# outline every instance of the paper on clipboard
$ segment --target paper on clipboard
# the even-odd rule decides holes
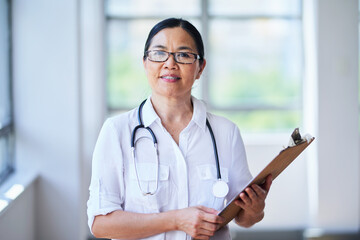
[[[245,190],[248,187],[254,184],[260,185],[265,182],[266,177],[271,173],[273,180],[288,166],[295,160],[308,145],[312,143],[315,138],[307,135],[302,139],[297,127],[293,133],[288,147],[281,151],[264,169],[247,184],[245,186],[225,207],[218,215],[219,215],[225,218],[225,222],[221,226],[221,227],[229,223],[237,214],[242,209],[233,202],[239,198],[239,194]]]

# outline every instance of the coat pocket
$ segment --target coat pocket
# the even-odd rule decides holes
[[[165,165],[159,165],[152,163],[137,163],[136,167],[137,171],[136,172],[135,167],[132,163],[130,166],[130,178],[129,187],[127,191],[128,196],[131,203],[143,205],[139,208],[142,209],[144,213],[160,212],[164,206],[168,204],[169,200],[169,166]],[[158,175],[156,173],[156,168],[159,167]],[[143,194],[148,192],[152,192],[155,194]],[[155,180],[158,179],[158,182]]]
[[[197,166],[197,171],[198,177],[200,180],[199,198],[199,204],[202,205],[219,210],[223,209],[225,197],[219,198],[220,197],[215,197],[213,193],[213,187],[217,180],[218,182],[217,175],[217,169],[215,165],[209,164],[203,164],[205,165],[201,165]],[[221,174],[222,180],[228,183],[228,169],[226,168],[221,168]]]

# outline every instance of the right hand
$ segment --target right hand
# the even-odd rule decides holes
[[[191,207],[183,209],[177,210],[176,219],[176,225],[177,229],[185,232],[190,235],[195,239],[203,239],[207,240],[208,239],[215,234],[216,230],[218,230],[219,226],[225,221],[224,218],[217,215],[219,213],[215,209],[209,208],[202,206],[197,206],[195,207]]]

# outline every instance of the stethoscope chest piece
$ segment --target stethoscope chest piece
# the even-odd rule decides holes
[[[226,196],[228,194],[229,190],[228,184],[224,181],[220,179],[218,179],[213,185],[213,194],[215,197],[222,198]]]
[[[144,196],[149,195],[153,195],[157,192],[158,188],[159,168],[159,160],[157,146],[157,141],[156,137],[154,133],[150,127],[145,127],[142,120],[142,108],[146,101],[145,99],[140,105],[138,111],[138,120],[139,124],[133,130],[131,136],[131,144],[132,154],[134,166],[139,188]],[[144,191],[141,187],[137,169],[136,157],[135,151],[136,137],[136,133],[138,129],[145,129],[151,134],[155,149],[156,153],[156,163],[158,167],[156,171],[156,184],[155,188],[151,191]],[[210,125],[208,119],[206,119],[206,124],[209,130],[209,131],[213,145],[214,152],[217,171],[217,178],[218,180],[214,183],[212,191],[214,196],[218,198],[223,198],[228,194],[229,190],[228,184],[222,180],[221,176],[219,160],[214,134]]]

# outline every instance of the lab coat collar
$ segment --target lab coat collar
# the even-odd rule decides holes
[[[207,113],[206,109],[206,105],[203,101],[199,100],[193,96],[192,95],[193,110],[193,114],[192,121],[194,121],[201,129],[205,131],[206,129],[206,117]]]
[[[147,127],[151,125],[152,123],[158,119],[160,120],[160,119],[156,113],[151,102],[151,96],[149,96],[146,101],[143,107],[142,112],[142,120],[145,127]]]
[[[205,131],[206,127],[206,107],[205,103],[192,96],[193,110],[193,116],[191,121],[192,121],[198,125],[201,129]],[[142,118],[144,126],[147,127],[151,125],[154,121],[159,120],[160,122],[160,119],[156,113],[151,102],[151,96],[149,96],[143,107],[142,112]]]

